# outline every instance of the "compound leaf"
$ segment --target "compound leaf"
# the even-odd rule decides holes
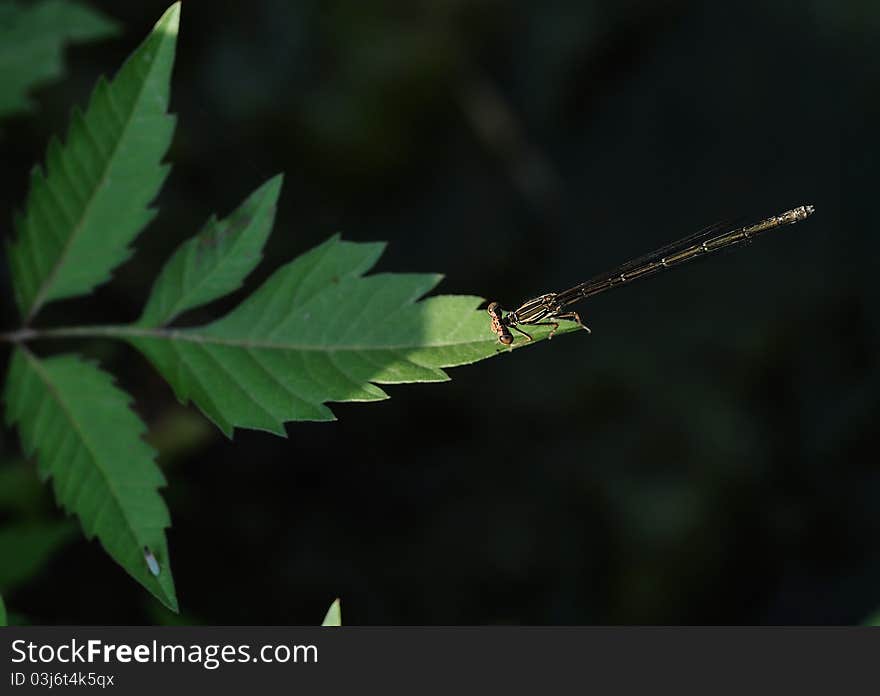
[[[167,11],[141,46],[129,57],[111,83],[100,78],[85,114],[75,109],[65,144],[53,139],[48,146],[45,173],[38,166],[33,170],[24,214],[16,217],[16,239],[8,253],[16,298],[22,316],[29,321],[45,302],[85,294],[110,278],[112,270],[131,255],[130,243],[156,212],[148,207],[166,178],[168,167],[160,163],[171,141],[175,121],[167,112],[179,16],[179,3]]]
[[[448,380],[442,368],[471,363],[506,350],[498,344],[485,311],[476,310],[482,298],[469,296],[436,296],[417,302],[440,281],[440,276],[429,274],[380,274],[364,276],[382,254],[383,244],[346,242],[334,237],[275,272],[264,285],[223,318],[204,326],[184,329],[151,329],[125,326],[117,333],[143,352],[170,384],[181,401],[192,400],[228,436],[237,427],[260,429],[283,435],[286,420],[326,421],[335,419],[326,402],[366,402],[388,398],[377,385]],[[547,336],[548,327],[533,327],[535,339]],[[564,321],[559,333],[573,329]],[[526,344],[517,340],[515,349]]]
[[[171,525],[168,511],[157,489],[166,483],[154,460],[154,451],[141,439],[146,428],[131,409],[129,396],[117,388],[107,373],[74,355],[65,355],[41,360],[21,347],[13,353],[6,389],[7,422],[17,426],[27,456],[36,455],[40,475],[44,480],[51,478],[56,499],[67,511],[78,516],[87,538],[98,537],[103,547],[117,563],[168,607],[176,611],[177,606],[164,529]]]
[[[27,5],[11,2],[0,3],[0,117],[28,110],[33,107],[26,95],[30,89],[59,77],[62,72],[62,49],[67,42],[85,42],[105,38],[117,34],[119,25],[92,9],[63,0],[48,0]]]
[[[168,324],[183,312],[208,303],[237,289],[262,258],[262,249],[271,230],[282,180],[280,175],[268,181],[247,198],[231,215],[222,221],[211,217],[197,236],[186,241],[177,249],[158,276],[138,325],[155,326]]]

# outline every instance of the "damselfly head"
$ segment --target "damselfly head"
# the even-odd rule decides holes
[[[492,329],[498,337],[499,342],[505,345],[511,345],[514,339],[506,323],[503,318],[503,310],[498,302],[491,302],[486,309],[491,318]]]

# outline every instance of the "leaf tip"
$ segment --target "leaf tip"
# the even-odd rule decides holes
[[[267,180],[266,185],[280,189],[283,183],[285,174],[284,172],[280,172]]]
[[[261,185],[257,191],[263,195],[265,200],[274,208],[277,204],[284,180],[284,173],[282,172],[270,178]]]
[[[269,430],[270,433],[284,439],[288,439],[288,435],[283,423],[279,422],[276,426]]]
[[[322,627],[338,627],[342,625],[341,608],[341,600],[338,596],[330,606],[322,622]]]
[[[178,601],[175,594],[172,590],[170,593],[165,593],[160,599],[161,603],[165,606],[171,611],[176,614],[180,613]]]
[[[182,1],[178,0],[167,9],[155,26],[156,30],[172,36],[177,36],[179,28],[179,20]]]

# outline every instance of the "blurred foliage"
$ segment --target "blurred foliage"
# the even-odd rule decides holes
[[[170,405],[151,426],[145,440],[158,452],[160,465],[166,467],[197,452],[208,444],[216,432],[203,416],[193,410],[177,405]]]
[[[33,468],[18,460],[0,461],[0,511],[14,515],[17,519],[32,520],[39,520],[51,506],[51,499],[48,492],[40,482]]]
[[[63,72],[62,51],[67,43],[94,41],[118,34],[120,26],[96,11],[77,3],[55,0],[25,3],[11,0],[1,0],[0,5],[0,117],[31,109],[33,105],[28,96],[29,90],[59,78]]]
[[[0,593],[7,594],[31,580],[44,568],[50,557],[76,534],[75,527],[67,521],[50,519],[53,508],[50,494],[41,484],[32,468],[19,461],[1,461],[0,466],[0,559]],[[20,620],[14,623],[24,623]]]
[[[76,533],[75,526],[67,522],[51,522],[37,523],[7,524],[0,528],[0,558],[4,559],[0,571],[0,592],[7,594],[28,580],[43,568],[50,556],[71,539]]]

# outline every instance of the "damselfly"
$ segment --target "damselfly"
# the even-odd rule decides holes
[[[515,341],[510,329],[514,329],[531,341],[531,335],[518,327],[522,325],[553,326],[548,337],[552,338],[559,326],[558,320],[571,320],[589,332],[577,312],[565,310],[572,304],[624,284],[749,240],[767,231],[804,220],[815,211],[813,205],[804,205],[754,223],[745,225],[719,224],[631,261],[562,292],[544,294],[529,300],[505,315],[499,303],[491,302],[487,308],[493,330],[502,344],[509,345]]]

